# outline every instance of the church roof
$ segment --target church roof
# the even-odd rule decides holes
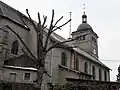
[[[82,30],[91,29],[92,31],[92,27],[87,23],[83,23],[79,25],[77,29],[77,31]]]
[[[17,24],[22,27],[26,29],[26,30],[30,30],[25,26],[27,25],[24,25],[23,21],[22,21],[20,16],[22,16],[25,20],[29,21],[28,17],[17,10],[6,4],[1,1],[0,2],[0,15],[2,18],[6,18],[13,22],[13,23]],[[35,21],[35,23],[36,23],[36,22]]]
[[[19,15],[18,16],[18,12],[23,15],[22,13],[21,13],[17,10],[6,4],[1,1],[0,2],[0,15],[7,17],[8,17],[13,20],[22,24],[23,24],[21,19]],[[24,16],[25,16],[25,15],[24,14]]]
[[[84,11],[84,14],[82,16],[82,24],[79,25],[77,29],[77,31],[81,30],[85,30],[88,29],[92,30],[92,28],[87,22],[87,16]]]

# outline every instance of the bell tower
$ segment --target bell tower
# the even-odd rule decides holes
[[[87,22],[87,16],[84,11],[84,14],[82,16],[82,24],[79,25],[77,29],[77,31],[72,32],[72,38],[79,37],[80,37],[78,40],[74,41],[74,45],[78,48],[83,50],[91,55],[97,59],[98,59],[98,43],[97,38],[98,40],[98,35],[94,32],[92,28]]]

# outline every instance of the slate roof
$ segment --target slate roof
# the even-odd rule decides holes
[[[3,16],[7,17],[15,21],[21,23],[19,24],[23,24],[21,19],[20,18],[18,14],[18,10],[13,9],[12,7],[6,4],[1,1],[0,2],[0,15]],[[22,15],[23,15],[23,14],[22,13]],[[25,16],[25,15],[24,14],[24,16]]]
[[[28,19],[26,15],[25,17],[25,15],[21,13],[17,10],[4,3],[1,1],[0,2],[0,16],[2,16],[7,17],[7,18],[12,20],[17,23],[21,25],[25,28],[26,28],[22,21],[21,20],[19,15],[18,12],[23,16]],[[102,66],[109,69],[107,66],[100,61],[96,59],[86,52],[78,48],[73,48],[73,50],[86,57],[90,60],[96,63],[97,63]],[[55,33],[52,33],[51,37],[55,39],[56,40],[61,42],[67,40],[65,39],[59,35]],[[74,46],[70,43],[67,43],[66,45],[72,47],[70,46]]]
[[[87,23],[83,23],[79,25],[77,29],[77,31],[85,29],[91,29],[92,31],[92,27]]]
[[[22,21],[20,16],[21,16],[28,21],[29,21],[28,17],[17,10],[6,4],[1,1],[0,2],[0,15],[2,18],[6,18],[10,20],[14,23],[18,24],[19,25],[27,30],[30,30],[25,26],[27,25],[24,25],[23,21]],[[36,22],[35,21],[35,23],[36,23]]]

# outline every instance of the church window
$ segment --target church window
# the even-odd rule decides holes
[[[85,40],[86,36],[85,38],[85,35],[81,36],[80,35],[80,40]]]
[[[11,53],[17,55],[18,53],[18,41],[17,40],[13,42],[12,45]]]
[[[96,39],[92,36],[92,41],[95,43],[97,43]]]
[[[86,36],[84,35],[83,35],[83,39],[84,41]]]
[[[97,54],[96,49],[93,49],[93,54]]]
[[[8,64],[8,60],[5,60],[4,63],[4,65],[7,65]]]
[[[9,77],[10,81],[14,81],[15,83],[16,79],[16,73],[10,73]]]
[[[104,74],[105,81],[107,81],[107,71],[105,69]]]
[[[65,66],[67,66],[67,56],[65,52],[62,52],[61,57],[61,64]]]
[[[24,78],[24,80],[30,80],[30,73],[25,73]]]
[[[95,79],[95,66],[93,64],[92,69],[92,75],[94,76],[93,79]]]
[[[79,61],[77,56],[76,61],[76,70],[79,70]]]
[[[101,82],[102,76],[101,69],[99,67],[99,79]]]
[[[84,67],[84,72],[87,73],[88,73],[88,63],[86,61]]]
[[[111,90],[117,90],[116,86],[112,86]]]

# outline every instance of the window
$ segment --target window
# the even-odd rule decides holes
[[[76,61],[76,70],[79,70],[79,61],[77,56]]]
[[[86,61],[84,67],[84,72],[87,73],[88,73],[88,63]]]
[[[12,45],[11,53],[17,55],[18,53],[18,41],[17,40],[13,42]]]
[[[92,41],[95,43],[97,43],[96,39],[92,36]]]
[[[116,86],[112,86],[112,89],[110,90],[117,90]]]
[[[104,74],[105,81],[107,81],[107,71],[105,69]]]
[[[24,78],[24,80],[30,80],[30,73],[25,73]]]
[[[78,40],[85,40],[86,35],[84,35],[79,37],[81,38]]]
[[[62,52],[61,57],[61,64],[65,66],[67,66],[67,56],[65,52]]]
[[[93,54],[97,54],[96,49],[93,49]]]
[[[9,76],[10,81],[11,81],[15,82],[16,80],[16,73],[10,73],[10,78]]]
[[[102,76],[101,69],[99,67],[99,79],[101,82]]]
[[[93,79],[95,79],[95,75],[96,77],[95,72],[95,66],[93,64],[92,69],[92,75],[94,76]]]
[[[8,65],[8,60],[5,60],[4,63],[4,65]]]

